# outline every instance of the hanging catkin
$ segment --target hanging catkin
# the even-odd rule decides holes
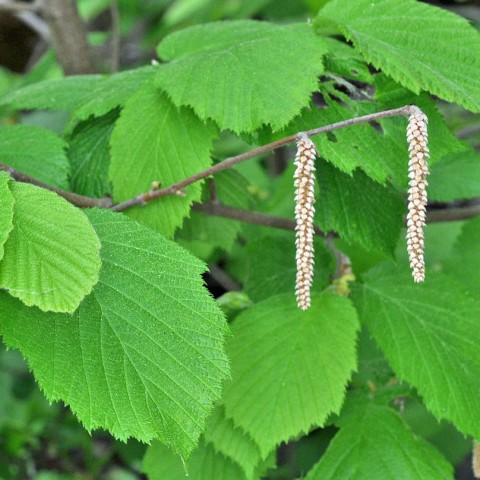
[[[304,310],[310,307],[310,290],[313,279],[314,257],[314,249],[313,245],[314,229],[313,219],[314,213],[314,178],[316,150],[313,143],[306,134],[301,133],[297,135],[297,151],[295,159],[296,170],[294,175],[295,197],[296,239],[296,263],[297,267],[296,282],[296,295],[298,307]]]
[[[427,184],[426,177],[429,174],[427,158],[429,157],[427,123],[428,123],[428,118],[421,110],[414,106],[411,106],[412,112],[409,117],[407,131],[407,140],[409,143],[409,178],[407,228],[407,247],[413,278],[415,282],[422,282],[425,277],[424,248],[424,236],[423,227],[425,226],[427,198],[426,188]]]

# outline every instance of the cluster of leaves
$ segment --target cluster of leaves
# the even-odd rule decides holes
[[[301,449],[321,426],[336,432],[322,457],[318,452],[295,473],[308,479],[451,478],[456,457],[432,437],[442,429],[480,439],[480,391],[479,262],[475,250],[480,238],[479,219],[466,222],[459,236],[456,225],[427,228],[429,276],[421,287],[411,281],[405,253],[396,253],[403,222],[407,156],[404,119],[387,119],[376,127],[364,124],[313,139],[321,157],[317,163],[317,226],[339,233],[337,247],[351,256],[357,280],[348,296],[329,282],[336,266],[322,239],[316,244],[316,277],[311,310],[298,311],[294,297],[295,258],[292,234],[211,217],[191,210],[193,203],[208,199],[208,190],[200,181],[185,188],[185,196],[173,195],[121,213],[98,209],[80,210],[50,191],[0,176],[0,333],[6,346],[21,350],[48,400],[65,402],[88,430],[103,428],[122,441],[131,437],[149,444],[143,468],[152,480],[183,478],[186,468],[194,479],[259,479],[275,466],[277,446],[296,438]],[[48,80],[14,90],[0,100],[7,109],[67,111],[68,117],[62,136],[38,126],[14,125],[0,129],[0,161],[51,186],[96,198],[112,195],[117,203],[149,190],[154,180],[165,187],[211,166],[214,158],[301,131],[383,109],[416,104],[429,116],[432,165],[429,199],[443,202],[480,196],[479,155],[453,135],[429,94],[479,113],[480,109],[480,36],[463,18],[412,0],[329,0],[311,23],[280,24],[247,20],[232,20],[194,26],[168,35],[156,50],[163,63],[107,76],[95,75]],[[291,165],[273,182],[258,161],[215,176],[216,193],[223,204],[293,217],[293,187]],[[230,293],[216,303],[203,283],[204,262],[222,263],[249,297]],[[421,413],[400,415],[393,402],[400,398]],[[427,433],[410,429],[419,418],[437,425]],[[311,102],[312,92],[320,92],[321,102]]]

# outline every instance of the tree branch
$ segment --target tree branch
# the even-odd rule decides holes
[[[56,52],[59,61],[66,75],[93,73],[94,67],[89,45],[88,46],[86,28],[78,12],[75,0],[42,0],[42,8],[44,16],[50,28],[52,44]]]
[[[117,211],[122,211],[134,206],[144,205],[151,200],[173,194],[184,195],[182,188],[204,178],[229,168],[239,163],[284,145],[295,140],[297,135],[292,135],[233,157],[228,158],[212,167],[163,189],[152,188],[149,192],[141,194],[124,202],[114,205],[112,199],[108,197],[98,199],[80,195],[53,187],[17,171],[8,165],[0,164],[0,171],[5,171],[14,179],[21,182],[28,183],[53,191],[75,205],[82,208],[107,208]],[[213,215],[253,224],[288,230],[294,230],[296,224],[294,219],[274,216],[236,208],[220,204],[214,197],[213,201],[202,203],[195,203],[192,208],[208,215]],[[388,110],[336,123],[304,132],[310,136],[369,121],[401,115],[409,115],[413,106],[405,106],[397,109]],[[464,220],[480,215],[480,204],[462,207],[448,208],[440,210],[431,210],[427,212],[427,223]],[[315,234],[325,236],[324,232],[316,227]]]
[[[144,205],[154,199],[174,194],[179,195],[184,187],[224,170],[228,169],[242,162],[270,151],[296,140],[297,134],[294,134],[233,157],[228,158],[203,171],[165,188],[153,190],[140,194],[113,207],[114,211],[122,211],[128,208],[139,205]],[[371,114],[346,120],[303,132],[309,136],[320,134],[358,124],[385,118],[402,115],[410,115],[413,106],[408,105],[400,108],[378,112]]]
[[[457,221],[466,220],[480,215],[480,204],[475,205],[471,205],[460,207],[454,207],[427,211],[426,222],[427,224],[431,223],[435,223],[453,221]]]
[[[5,164],[0,164],[0,171],[3,171],[9,174],[11,178],[17,181],[34,185],[51,191],[56,193],[74,205],[81,208],[89,208],[93,207],[104,208],[111,208],[113,204],[112,198],[106,197],[99,199],[80,195],[60,189],[42,182],[20,172]]]
[[[191,209],[202,212],[208,215],[223,217],[247,223],[276,228],[287,230],[294,230],[296,223],[294,219],[269,215],[259,212],[245,210],[212,202],[207,202],[203,203],[194,203]],[[321,230],[315,227],[315,234],[322,236],[326,235]]]

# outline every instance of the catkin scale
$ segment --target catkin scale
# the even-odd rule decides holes
[[[429,174],[427,158],[429,157],[427,123],[428,125],[428,118],[419,108],[411,106],[412,112],[409,117],[407,131],[407,140],[409,144],[409,161],[408,174],[409,180],[407,226],[407,249],[413,278],[415,282],[422,282],[425,278],[424,245],[424,236],[423,227],[425,226],[427,198],[426,187],[428,184],[425,177]]]
[[[316,150],[313,143],[306,134],[299,134],[297,137],[297,150],[295,160],[296,169],[294,176],[295,197],[296,241],[296,263],[297,267],[296,280],[296,297],[298,307],[304,310],[310,307],[310,289],[313,282],[314,254],[313,237],[314,239],[314,226],[313,222],[315,198],[314,195],[314,178]]]

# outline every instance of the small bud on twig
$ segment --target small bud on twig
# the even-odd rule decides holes
[[[429,174],[427,158],[429,157],[427,124],[429,119],[421,110],[416,107],[412,106],[412,112],[410,115],[407,130],[407,140],[409,143],[409,178],[407,228],[407,247],[413,278],[415,282],[424,282],[425,274],[424,251],[424,235],[423,228],[425,225],[427,198],[426,187],[428,184],[425,177]]]
[[[296,170],[294,175],[295,197],[296,239],[296,262],[297,266],[296,283],[296,295],[298,307],[304,310],[310,307],[310,290],[313,279],[314,253],[313,241],[314,233],[314,226],[313,222],[315,198],[314,195],[314,162],[316,155],[316,150],[313,143],[306,134],[300,133],[297,137],[297,151],[295,160]]]

